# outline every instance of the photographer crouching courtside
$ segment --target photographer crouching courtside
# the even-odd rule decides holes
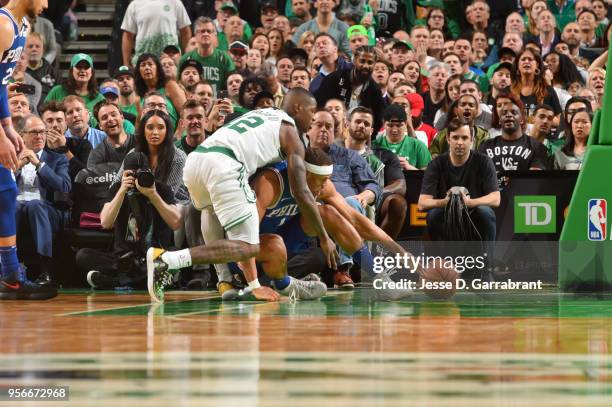
[[[475,128],[455,117],[449,124],[447,139],[450,151],[440,155],[430,162],[425,172],[418,204],[419,211],[427,211],[427,227],[432,240],[439,241],[481,240],[485,245],[484,249],[488,254],[489,260],[493,260],[494,244],[496,237],[496,217],[492,208],[499,207],[501,199],[494,164],[488,156],[472,150],[474,139]]]
[[[173,230],[180,228],[181,216],[177,203],[187,198],[186,191],[182,183],[182,172],[186,158],[185,154],[174,146],[172,136],[173,130],[168,114],[159,110],[151,110],[145,114],[140,122],[136,137],[136,147],[126,157],[110,190],[111,201],[105,204],[100,215],[102,228],[114,230],[114,249],[112,253],[82,248],[77,254],[77,265],[80,271],[87,273],[87,280],[92,288],[111,289],[120,286],[142,288],[146,280],[146,266],[143,261],[147,248],[152,246],[169,248],[173,240]]]

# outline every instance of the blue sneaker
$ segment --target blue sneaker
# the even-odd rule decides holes
[[[57,288],[50,286],[42,286],[34,283],[28,280],[25,274],[25,269],[20,265],[18,271],[10,274],[5,277],[0,279],[0,300],[46,300],[56,297],[58,293]]]

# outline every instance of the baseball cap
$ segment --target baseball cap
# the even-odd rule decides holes
[[[174,44],[168,44],[163,50],[164,53],[168,53],[173,51],[176,53],[181,54],[181,50],[179,46]]]
[[[507,62],[502,62],[504,63],[498,63],[497,66],[493,69],[493,73],[494,73],[501,69],[505,69],[504,68],[510,71],[511,74],[513,71],[513,65]]]
[[[355,35],[359,35],[368,36],[368,33],[366,27],[362,25],[352,25],[347,31],[347,36],[349,40]]]
[[[91,57],[87,54],[83,53],[79,53],[79,54],[74,55],[71,60],[70,65],[71,68],[75,67],[79,62],[85,61],[91,66],[89,67],[93,67],[93,61]]]
[[[235,14],[238,14],[238,10],[235,5],[232,1],[226,1],[221,5],[220,9],[228,9],[232,10]]]
[[[120,66],[115,73],[114,78],[116,79],[124,75],[127,75],[132,77],[133,78],[134,78],[134,74],[132,70],[132,69],[127,66],[123,65],[124,66]]]
[[[424,101],[422,97],[422,96],[417,93],[410,93],[406,95],[406,97],[410,103],[411,111],[411,116],[414,117],[419,117],[424,109]]]
[[[399,105],[395,104],[391,104],[385,109],[383,117],[385,121],[394,121],[407,122],[407,116],[405,111],[403,107]]]
[[[261,9],[262,11],[269,8],[278,9],[277,1],[275,0],[263,0],[261,3]]]
[[[418,0],[416,5],[423,7],[434,7],[442,9],[445,9],[444,2],[441,0]]]
[[[113,94],[118,97],[120,96],[119,91],[119,90],[113,87],[101,87],[100,89],[100,93],[105,96],[105,95],[110,93]]]
[[[188,59],[180,66],[180,70],[179,75],[188,67],[192,67],[196,69],[201,77],[203,73],[203,68],[201,64],[197,60],[193,59]]]
[[[512,78],[514,75],[513,69],[513,65],[507,62],[502,62],[504,63],[497,62],[499,63],[492,64],[487,71],[486,75],[490,82],[495,72],[496,72],[501,69],[504,68],[509,70]]]
[[[235,41],[231,43],[229,48],[229,52],[238,53],[242,53],[246,54],[247,53],[249,49],[248,45],[247,45],[240,41]]]
[[[295,57],[300,58],[307,62],[309,58],[308,54],[304,49],[295,47],[297,48],[292,48],[288,53],[289,58],[293,60]]]
[[[406,41],[402,40],[398,40],[393,44],[392,49],[401,47],[405,47],[411,50],[414,50],[414,48],[412,44]]]
[[[500,58],[504,55],[512,55],[515,59],[517,55],[515,51],[508,47],[503,47],[499,49],[498,55]]]

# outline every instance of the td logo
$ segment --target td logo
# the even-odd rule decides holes
[[[527,196],[515,196],[514,201],[514,213],[515,233],[556,233],[556,196],[542,195],[531,195]]]

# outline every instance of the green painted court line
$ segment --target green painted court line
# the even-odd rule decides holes
[[[115,307],[100,309],[92,311],[75,311],[67,313],[61,314],[56,315],[59,316],[67,316],[90,315],[94,315],[102,313],[112,313],[109,315],[116,315],[112,312],[119,311],[118,315],[125,315],[121,311],[136,309],[140,309],[146,307],[146,312],[137,312],[136,315],[146,315],[153,304],[149,302],[147,303],[124,306]],[[168,302],[163,305],[169,305],[178,303],[182,303],[194,301],[199,301],[213,299],[220,299],[221,297],[216,293],[217,295],[202,297],[191,298],[182,300]]]
[[[324,297],[316,301],[280,302],[273,312],[267,307],[261,312],[268,316],[291,317],[359,317],[374,318],[386,316],[403,317],[456,315],[465,318],[568,318],[607,319],[612,318],[612,295],[607,294],[596,297],[580,296],[552,291],[510,293],[506,292],[487,293],[480,295],[462,292],[455,295],[451,301],[432,301],[419,291],[409,298],[396,302],[372,302],[365,289],[357,289],[353,291],[331,291]],[[254,301],[223,302],[217,293],[211,291],[209,296],[199,296],[192,298],[177,299],[166,303],[155,311],[156,315],[179,317],[194,315],[246,316],[259,313],[257,305],[266,303]],[[153,304],[147,303],[98,309],[93,311],[78,311],[61,314],[61,316],[148,316],[151,312]]]

